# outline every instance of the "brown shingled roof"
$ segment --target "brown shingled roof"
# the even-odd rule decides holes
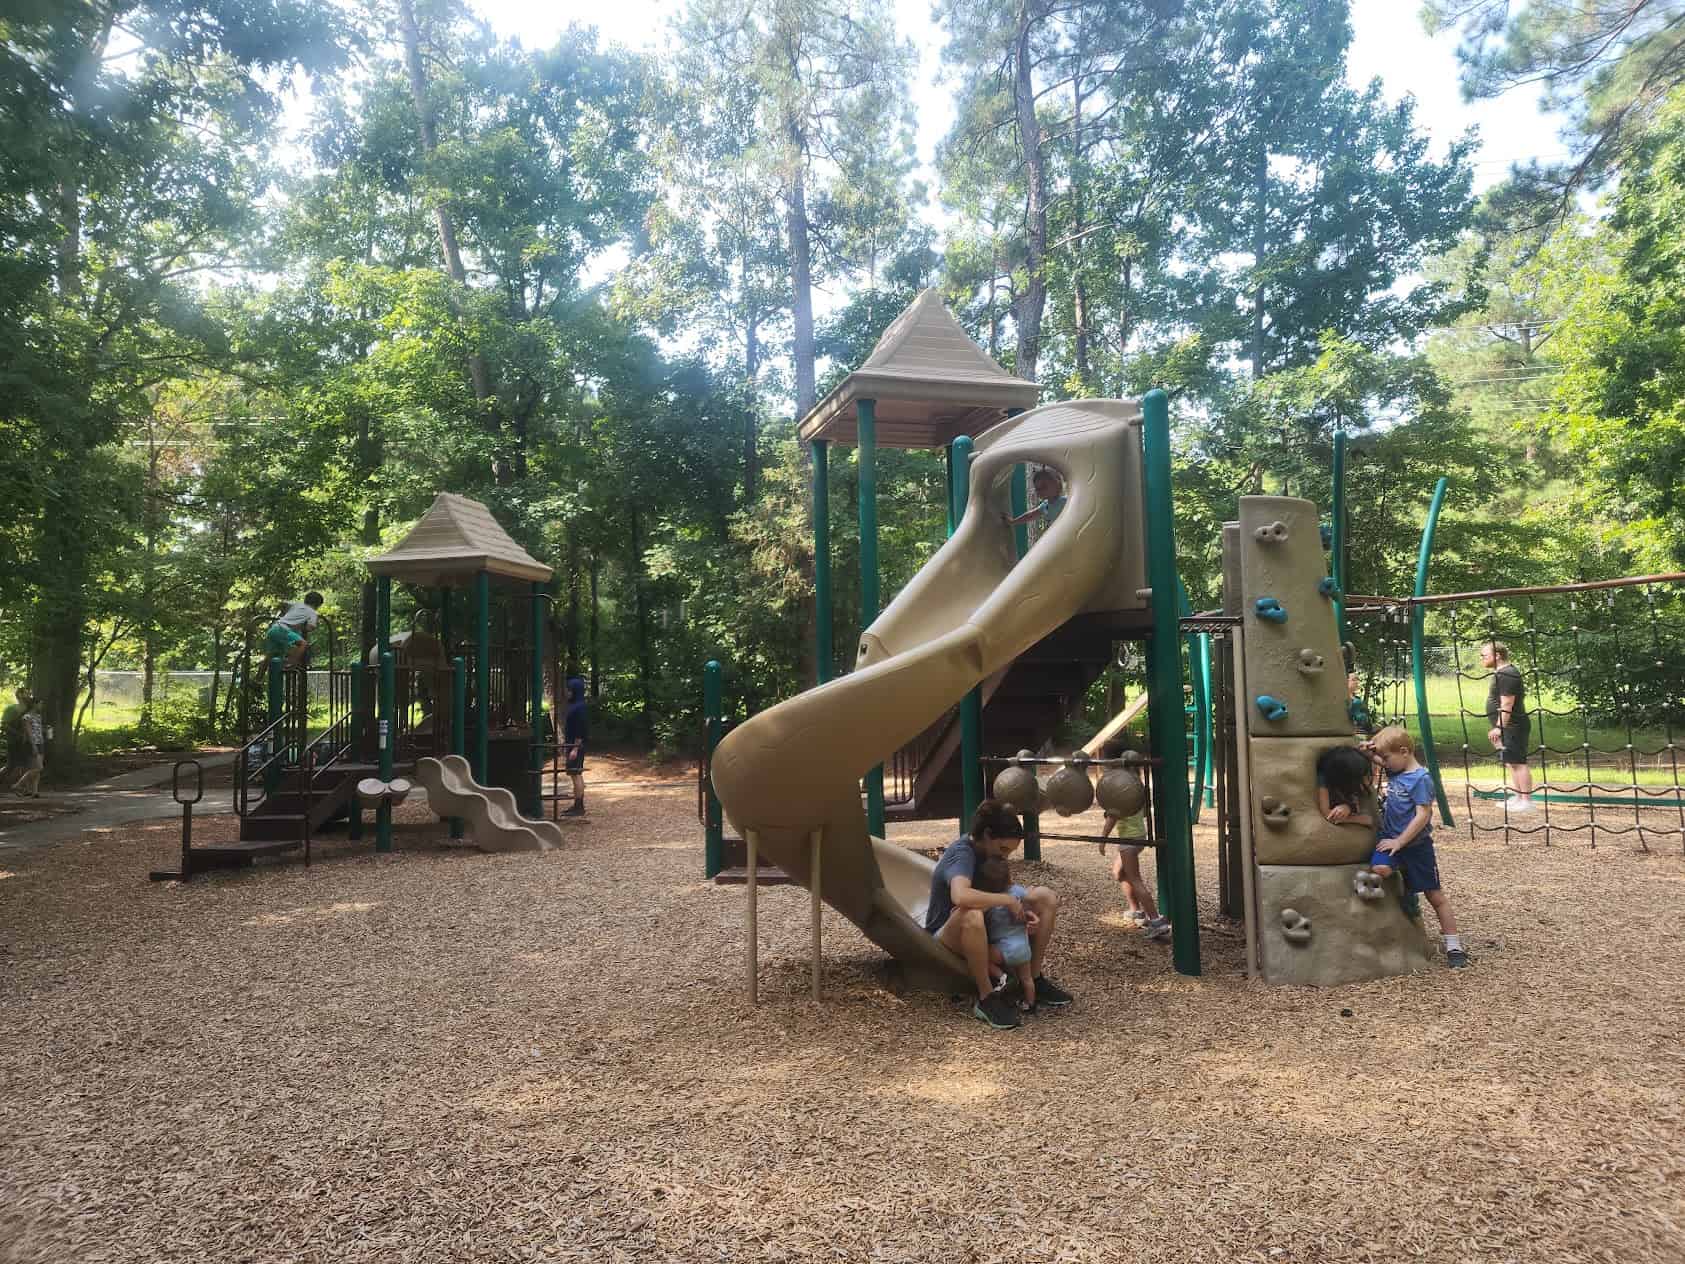
[[[1007,373],[968,336],[943,303],[938,290],[926,288],[885,331],[868,359],[813,408],[797,427],[801,440],[823,439],[846,444],[856,443],[856,399],[875,399],[876,441],[882,447],[937,447],[964,433],[976,437],[999,422],[1009,410],[1034,408],[1040,395],[1038,385]]]
[[[496,577],[522,581],[548,582],[554,570],[533,558],[504,531],[484,504],[465,497],[443,492],[393,551],[367,560],[369,572],[427,586],[449,586],[484,571]]]

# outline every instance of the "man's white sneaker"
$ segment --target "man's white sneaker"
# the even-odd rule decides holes
[[[1535,811],[1537,806],[1530,798],[1526,799],[1517,798],[1509,801],[1506,805],[1506,812],[1510,815],[1529,813]]]

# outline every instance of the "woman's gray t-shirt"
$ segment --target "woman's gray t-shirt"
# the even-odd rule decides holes
[[[930,896],[925,919],[925,929],[933,935],[940,931],[954,909],[951,893],[951,880],[956,877],[974,879],[979,858],[970,836],[963,836],[947,847],[938,860],[932,876]]]

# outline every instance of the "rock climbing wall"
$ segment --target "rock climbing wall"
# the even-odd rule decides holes
[[[1243,616],[1254,846],[1261,963],[1267,982],[1324,985],[1387,976],[1427,967],[1426,942],[1421,927],[1402,912],[1398,877],[1383,885],[1366,866],[1375,841],[1373,827],[1329,824],[1318,811],[1314,761],[1326,747],[1354,742],[1334,609],[1334,592],[1316,508],[1311,502],[1286,497],[1242,497],[1238,531],[1225,533],[1225,582],[1232,589],[1238,571],[1239,594],[1225,592],[1225,606]]]

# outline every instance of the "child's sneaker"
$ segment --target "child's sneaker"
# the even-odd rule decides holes
[[[1468,967],[1471,963],[1471,959],[1465,948],[1447,949],[1446,957],[1448,968],[1459,969]]]
[[[1125,921],[1136,925],[1145,924],[1150,920],[1146,914],[1141,909],[1134,909],[1126,911],[1123,915]]]

